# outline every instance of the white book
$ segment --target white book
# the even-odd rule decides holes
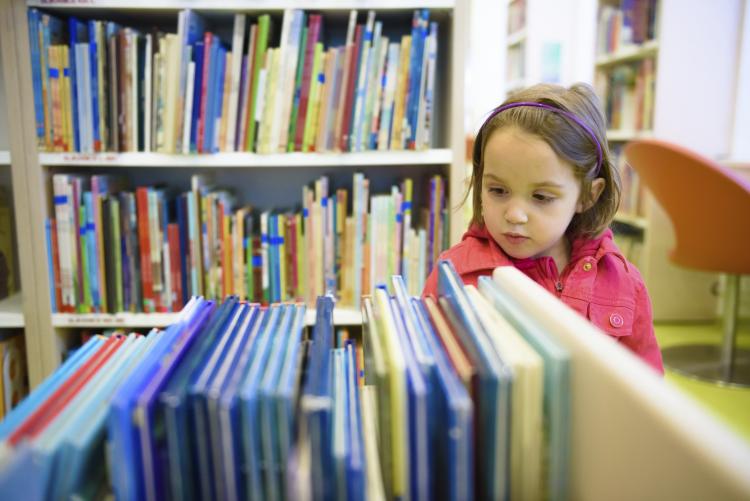
[[[290,56],[290,49],[287,44],[291,28],[291,24],[294,13],[293,9],[286,9],[283,16],[280,47],[276,48],[276,61],[272,68],[272,73],[271,82],[276,81],[270,94],[270,101],[265,105],[270,107],[266,122],[263,126],[269,128],[265,151],[267,153],[272,153],[278,151],[278,146],[280,143],[282,116],[285,105],[284,101],[285,97],[283,89],[286,89],[286,80],[287,76],[285,72],[287,60]]]
[[[398,77],[399,64],[401,47],[399,43],[391,43],[389,47],[387,69],[386,73],[381,116],[379,125],[378,146],[378,150],[388,150],[390,142],[391,124],[394,107],[395,93]]]
[[[149,153],[152,149],[151,141],[152,139],[152,76],[153,72],[152,68],[153,64],[152,54],[153,50],[153,40],[151,34],[145,34],[145,48],[144,79],[144,120],[143,124],[144,128],[144,151]]]
[[[422,78],[418,112],[416,142],[415,149],[426,149],[431,147],[432,143],[431,137],[434,120],[434,98],[435,74],[437,62],[437,23],[432,23],[430,33],[426,40],[425,51],[425,62],[423,65]]]
[[[195,77],[195,64],[192,60],[188,65],[187,76],[186,98],[184,101],[185,106],[184,117],[192,117],[193,103],[192,95],[194,91]],[[182,154],[190,154],[190,140],[192,120],[188,119],[183,120],[182,141]]]
[[[240,84],[243,54],[242,56],[246,19],[246,14],[235,14],[234,19],[234,26],[231,57],[231,76],[230,91],[228,109],[226,141],[224,148],[225,151],[235,151],[235,139],[237,131],[237,115],[240,92]]]
[[[381,70],[381,55],[383,52],[382,22],[379,21],[375,23],[374,34],[368,64],[366,88],[363,109],[360,122],[358,123],[357,142],[361,150],[365,150],[369,149],[370,139],[370,129],[374,107],[375,97],[379,94]]]
[[[289,129],[296,82],[296,77],[301,39],[301,34],[303,30],[305,18],[304,11],[295,9],[292,13],[292,18],[288,41],[282,38],[282,43],[286,44],[288,49],[285,62],[283,79],[280,82],[282,105],[280,117],[280,127],[278,147],[280,152],[286,151],[289,138]]]
[[[354,307],[358,310],[360,306],[360,299],[363,293],[362,286],[363,251],[362,247],[363,219],[362,215],[364,206],[363,199],[363,187],[364,175],[361,173],[354,173],[353,178],[353,193],[352,210],[354,221],[354,234],[351,239],[352,244],[353,268],[353,295]]]
[[[260,217],[261,243],[262,273],[262,290],[265,291],[270,288],[269,251],[269,246],[268,242],[269,234],[269,219],[270,211],[264,211]]]
[[[164,80],[165,80],[165,90],[164,135],[164,152],[169,153],[175,153],[176,149],[176,123],[178,106],[179,88],[180,83],[179,78],[179,67],[181,48],[177,35],[171,34],[166,35],[167,43],[167,55]]]
[[[55,213],[57,237],[61,295],[61,309],[76,306],[76,298],[73,283],[73,258],[72,235],[74,226],[72,219],[72,190],[68,175],[62,174],[54,174],[53,179],[54,209]]]
[[[177,91],[175,97],[175,112],[174,125],[175,149],[169,153],[175,153],[182,150],[182,145],[180,143],[182,139],[182,121],[183,101],[186,95],[186,84],[187,62],[190,61],[190,57],[186,55],[187,46],[187,26],[188,18],[191,14],[189,9],[179,10],[176,40],[180,48],[174,53],[178,56],[177,63]],[[174,57],[173,53],[170,57]]]

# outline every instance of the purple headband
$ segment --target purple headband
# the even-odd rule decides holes
[[[580,126],[580,127],[586,131],[596,146],[597,152],[597,156],[596,175],[600,172],[601,166],[603,162],[603,152],[599,141],[591,128],[582,120],[574,114],[565,110],[544,103],[524,101],[520,101],[502,105],[493,110],[485,122],[485,124],[489,122],[496,115],[505,110],[518,107],[533,107],[545,109],[559,114]]]

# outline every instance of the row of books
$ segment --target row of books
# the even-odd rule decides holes
[[[658,0],[620,0],[620,6],[605,4],[600,6],[597,31],[598,35],[597,44],[597,54],[601,55],[615,53],[623,47],[630,45],[637,45],[656,38],[656,31]]]
[[[623,130],[651,130],[653,126],[653,121],[656,79],[655,74],[655,58],[647,58],[635,63],[618,66],[607,72],[597,72],[595,79],[595,87],[598,93],[603,99],[608,129]]]
[[[426,149],[433,145],[435,74],[438,57],[437,23],[431,22],[429,10],[415,10],[411,23],[386,27],[369,11],[364,22],[359,22],[356,9],[350,12],[344,45],[327,45],[322,15],[291,9],[284,10],[280,35],[276,35],[276,20],[266,13],[253,19],[243,13],[235,14],[231,41],[219,38],[222,28],[191,9],[179,12],[177,33],[145,32],[110,21],[82,20],[74,16],[63,19],[33,8],[28,11],[38,145],[46,151],[74,151],[86,153],[105,151],[150,151],[181,154],[244,151],[267,153],[294,151],[344,151]],[[404,34],[387,36],[391,29]]]
[[[623,144],[618,143],[612,146],[613,157],[616,158],[617,167],[621,178],[621,195],[619,211],[626,214],[636,216],[641,216],[645,213],[644,208],[645,196],[643,187],[640,182],[639,177],[635,169],[627,163],[625,156],[622,152]]]
[[[404,274],[412,294],[419,294],[429,271],[448,242],[445,180],[439,176],[430,177],[422,210],[413,209],[414,182],[407,178],[387,194],[370,194],[369,181],[362,173],[353,174],[352,197],[346,189],[331,190],[326,176],[302,188],[302,208],[296,211],[258,211],[247,205],[238,204],[232,190],[213,185],[211,175],[192,175],[191,190],[172,197],[163,186],[140,186],[131,192],[122,178],[105,175],[86,176],[65,174],[53,174],[54,216],[47,224],[48,262],[52,310],[65,313],[179,311],[190,296],[199,295],[214,299],[233,294],[243,299],[262,303],[295,300],[312,304],[318,295],[333,294],[342,306],[359,307],[359,297],[393,274]]]
[[[488,277],[482,277],[478,288],[463,285],[450,262],[439,263],[439,298],[410,296],[399,276],[363,299],[364,347],[359,356],[356,341],[333,345],[332,297],[318,297],[316,323],[309,337],[304,336],[304,304],[277,304],[264,308],[228,297],[221,304],[193,297],[172,326],[145,336],[118,334],[90,339],[0,424],[0,494],[9,498],[22,493],[26,499],[85,497],[112,494],[119,499],[436,499],[566,499],[568,490],[569,434],[569,355],[514,297],[513,290]]]

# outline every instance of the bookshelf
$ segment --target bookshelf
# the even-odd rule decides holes
[[[729,118],[732,114],[739,43],[742,2],[730,0],[708,5],[703,2],[664,0],[627,2],[600,0],[597,4],[598,9],[594,80],[596,89],[606,108],[610,122],[607,136],[612,150],[616,154],[630,140],[653,137],[686,145],[709,157],[726,158],[732,133]],[[678,268],[669,261],[668,254],[674,243],[674,234],[668,217],[648,193],[640,188],[629,167],[620,159],[621,171],[624,183],[623,205],[614,221],[629,226],[637,241],[637,265],[644,277],[652,300],[655,320],[702,320],[716,318],[716,298],[713,292],[718,279],[716,275]],[[636,10],[623,14],[622,5],[631,5]],[[710,103],[700,96],[712,96]],[[649,19],[649,5],[654,6]]]
[[[57,174],[93,175],[108,174],[126,177],[132,187],[159,184],[176,189],[189,189],[191,175],[210,174],[218,179],[217,183],[238,189],[238,199],[260,208],[289,207],[300,202],[303,187],[323,175],[330,177],[332,189],[347,188],[350,198],[352,173],[361,172],[370,180],[371,194],[383,192],[406,175],[415,179],[415,190],[419,180],[439,173],[445,179],[448,196],[446,207],[457,207],[463,195],[465,172],[463,160],[464,138],[463,122],[458,118],[464,115],[464,70],[468,6],[453,0],[298,1],[250,3],[230,0],[219,5],[206,1],[137,1],[127,3],[99,0],[85,2],[4,0],[0,5],[12,31],[5,37],[13,46],[20,99],[17,105],[23,132],[23,144],[17,154],[26,160],[29,228],[35,228],[28,237],[34,262],[47,263],[45,221],[54,212],[51,200],[52,177]],[[63,18],[72,15],[85,20],[117,20],[126,25],[138,16],[137,26],[156,24],[165,32],[176,32],[180,10],[191,9],[210,21],[225,42],[231,42],[233,14],[247,14],[247,28],[260,14],[269,14],[276,24],[276,41],[268,46],[278,46],[285,9],[301,9],[324,16],[327,44],[343,44],[350,10],[358,10],[357,23],[365,24],[368,10],[373,10],[384,26],[410,23],[415,9],[430,9],[430,20],[438,23],[438,58],[432,147],[415,151],[379,151],[292,153],[221,152],[209,154],[178,154],[147,152],[91,153],[38,151],[36,143],[33,88],[27,14],[30,7]],[[35,286],[33,304],[37,306],[35,316],[39,325],[35,336],[39,352],[32,382],[32,387],[58,366],[62,359],[61,348],[78,328],[143,328],[167,324],[175,315],[170,313],[53,313],[50,304],[50,277],[46,266],[38,266],[28,273]],[[360,312],[343,306],[334,310],[334,324],[343,326],[362,325]],[[450,211],[450,243],[457,242],[466,226],[463,213]],[[307,324],[314,322],[314,312],[308,311]],[[415,206],[427,197],[415,194]]]
[[[579,14],[578,2],[570,0],[555,2],[547,2],[540,0],[507,0],[507,22],[504,30],[506,59],[505,78],[505,90],[507,94],[519,89],[539,82],[558,83],[567,83],[586,78],[577,70],[578,49],[580,45],[577,39],[579,35],[572,27],[577,25],[576,18]]]

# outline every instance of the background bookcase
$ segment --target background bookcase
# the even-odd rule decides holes
[[[620,149],[627,141],[641,137],[653,137],[686,145],[704,155],[719,160],[729,157],[737,72],[736,63],[739,52],[741,0],[725,0],[709,3],[698,1],[657,0],[654,24],[654,37],[639,43],[622,43],[612,52],[597,51],[595,64],[597,89],[602,89],[601,81],[625,65],[635,69],[647,59],[653,59],[653,99],[650,119],[646,118],[642,127],[633,127],[634,120],[624,117],[623,126],[607,131],[612,149]],[[638,236],[640,249],[636,260],[647,284],[654,308],[654,320],[695,320],[716,318],[716,285],[719,278],[714,274],[695,272],[673,266],[667,257],[674,244],[673,229],[666,214],[646,191],[640,202],[640,211],[629,210],[618,215],[617,220]],[[599,12],[597,40],[601,42],[606,26],[600,15],[603,10],[648,3],[649,2],[598,1]],[[627,102],[635,99],[635,87],[632,87]],[[600,96],[605,103],[611,96],[606,93]],[[637,70],[630,75],[637,76]]]
[[[463,66],[467,28],[464,2],[449,0],[414,0],[403,2],[388,0],[246,2],[230,0],[219,5],[209,1],[141,1],[123,2],[100,0],[82,2],[1,0],[3,21],[13,30],[4,32],[2,42],[10,45],[9,54],[17,71],[16,114],[20,131],[18,158],[22,160],[28,186],[23,192],[28,200],[27,242],[29,261],[38,264],[22,272],[25,282],[34,282],[32,303],[38,325],[32,335],[39,354],[28,359],[33,367],[31,382],[33,386],[60,364],[64,348],[81,328],[142,328],[167,325],[175,316],[169,314],[53,314],[50,306],[44,221],[50,213],[50,181],[54,173],[98,174],[107,173],[124,175],[134,186],[159,183],[187,190],[192,174],[212,173],[221,184],[234,186],[239,197],[262,209],[298,205],[303,187],[322,175],[328,175],[332,186],[350,189],[353,172],[361,172],[370,179],[371,193],[384,192],[393,183],[407,176],[414,177],[416,187],[421,179],[440,172],[447,181],[449,208],[459,206],[464,184],[464,133],[462,120],[464,103]],[[436,78],[439,95],[436,104],[436,148],[423,151],[342,153],[292,153],[288,154],[218,153],[210,155],[179,155],[148,153],[42,153],[37,150],[34,125],[33,96],[26,15],[29,6],[62,16],[73,14],[85,19],[138,19],[138,24],[144,24],[144,19],[174,33],[179,11],[188,8],[217,19],[225,19],[231,33],[232,13],[243,12],[251,16],[268,13],[280,21],[285,9],[294,8],[323,13],[326,25],[345,32],[349,10],[356,9],[359,13],[358,22],[362,22],[369,9],[375,11],[378,18],[410,20],[415,9],[430,9],[430,19],[439,22],[439,53],[442,60]],[[334,322],[340,325],[360,325],[362,317],[358,311],[342,309],[334,311]],[[457,242],[467,224],[458,211],[452,211],[450,218],[450,242]],[[314,312],[308,312],[308,323],[314,322]]]

